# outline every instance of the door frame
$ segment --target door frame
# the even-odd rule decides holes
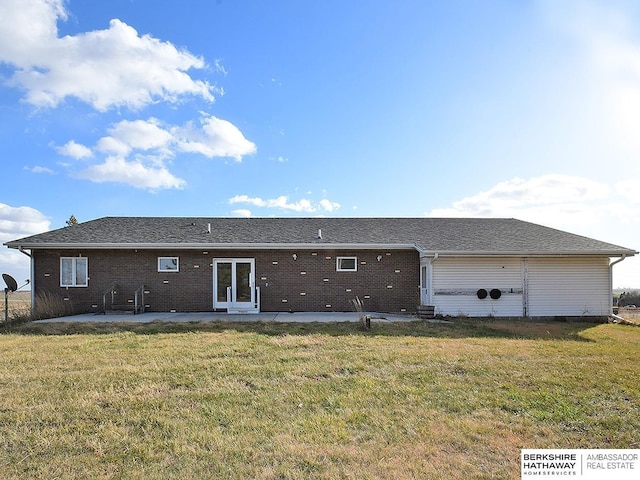
[[[420,299],[422,305],[434,305],[433,284],[433,264],[438,258],[437,252],[433,257],[421,256],[420,259],[420,268],[419,272],[420,280]]]
[[[255,258],[237,258],[217,258],[213,259],[213,280],[212,284],[213,290],[213,309],[226,309],[228,313],[259,313],[260,309],[259,289],[255,283]],[[238,282],[237,275],[237,264],[250,264],[250,269],[248,283],[250,294],[250,301],[238,302],[237,297],[238,292],[237,287]],[[218,299],[218,264],[231,264],[231,274],[230,285],[227,286],[227,292],[226,299],[222,301]]]

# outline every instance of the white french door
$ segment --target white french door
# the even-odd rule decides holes
[[[256,300],[255,275],[255,259],[239,258],[237,259],[215,259],[213,271],[214,273],[213,285],[214,289],[214,309],[227,309],[228,312],[259,312],[259,306]]]

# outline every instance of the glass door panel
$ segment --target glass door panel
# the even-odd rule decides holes
[[[217,302],[224,303],[228,301],[227,295],[228,287],[231,287],[232,283],[232,262],[216,262],[216,268],[215,272],[216,276],[216,298]]]
[[[252,264],[249,262],[235,262],[235,290],[234,301],[237,303],[243,303],[252,302],[252,283],[251,279],[252,269]]]

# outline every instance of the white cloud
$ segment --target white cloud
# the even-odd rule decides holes
[[[322,211],[332,212],[339,208],[340,204],[324,199],[316,204],[307,199],[302,199],[296,202],[290,202],[287,196],[282,196],[272,199],[264,199],[257,197],[250,197],[246,195],[237,195],[228,200],[230,204],[247,204],[262,208],[274,208],[296,212],[311,213]]]
[[[26,206],[14,207],[0,202],[0,244],[9,241],[44,232],[50,229],[50,221],[39,211],[31,207]],[[21,283],[23,279],[29,278],[30,274],[29,259],[23,254],[15,250],[2,247],[0,249],[0,271],[3,273],[8,273],[13,276]]]
[[[132,121],[124,120],[112,126],[108,131],[109,135],[99,139],[95,148],[100,152],[123,156],[128,156],[132,151],[152,152],[159,157],[172,157],[179,152],[200,154],[209,158],[216,157],[232,157],[239,161],[246,155],[255,153],[256,149],[255,145],[244,137],[238,128],[229,122],[212,116],[204,115],[201,120],[201,128],[197,128],[190,124],[182,126],[164,125],[158,119],[152,118]]]
[[[640,204],[640,178],[632,178],[617,182],[615,185],[615,191],[621,196],[633,204],[637,205]]]
[[[231,212],[234,216],[248,218],[252,216],[252,212],[250,210],[246,209],[236,209]]]
[[[71,140],[61,147],[55,147],[56,151],[64,156],[68,156],[74,158],[78,160],[86,158],[89,158],[93,156],[91,149],[81,144],[76,143],[74,140]]]
[[[250,197],[246,195],[237,195],[228,201],[232,204],[237,203],[246,203],[257,207],[268,208],[280,208],[284,210],[291,210],[295,212],[313,212],[314,210],[309,200],[303,199],[297,202],[289,203],[289,199],[283,195],[279,197],[266,200],[256,197]]]
[[[160,122],[156,118],[151,118],[147,120],[138,120],[132,121],[124,120],[112,126],[108,131],[110,135],[100,139],[96,147],[99,151],[122,155],[128,155],[132,150],[149,151],[153,151],[162,156],[173,156],[169,147],[174,140],[172,135],[166,130],[160,126]]]
[[[244,155],[255,153],[255,144],[246,140],[240,131],[229,122],[203,114],[202,128],[198,129],[191,125],[183,126],[164,125],[161,121],[155,118],[144,120],[123,120],[111,126],[108,130],[108,134],[97,141],[94,150],[71,141],[64,146],[56,148],[59,153],[78,158],[87,158],[94,155],[94,151],[106,155],[102,162],[91,166],[76,176],[98,182],[120,182],[141,188],[157,189],[162,188],[184,188],[185,182],[169,172],[166,160],[173,158],[180,153],[198,153],[210,158],[214,156],[230,156],[240,161]],[[144,172],[154,173],[154,178],[143,181]],[[127,167],[126,172],[118,172],[117,168],[123,165]]]
[[[67,15],[64,6],[64,0],[35,1],[15,0],[4,0],[0,4],[0,31],[5,41],[0,42],[0,59],[5,62],[11,63],[22,68],[24,64],[28,65],[37,63],[46,60],[46,46],[55,43],[57,36],[57,20],[67,20]]]
[[[132,147],[122,140],[115,138],[112,136],[107,136],[99,139],[95,147],[97,151],[108,154],[125,157],[131,153]]]
[[[24,167],[24,169],[33,173],[44,173],[52,175],[56,173],[51,169],[47,167],[38,166],[35,166],[31,167]]]
[[[163,189],[182,189],[186,183],[183,179],[176,177],[163,166],[157,167],[146,165],[138,160],[128,161],[119,157],[108,157],[104,163],[91,166],[77,175],[78,177],[90,180],[97,183],[112,182],[123,183],[137,188],[154,190]]]
[[[253,205],[257,207],[268,208],[277,208],[299,212],[313,212],[314,208],[309,200],[303,199],[297,202],[290,203],[286,196],[280,196],[276,198],[264,200],[258,197],[250,197],[246,195],[239,195],[232,197],[229,201],[230,204],[243,203]]]
[[[71,96],[89,104],[99,111],[121,106],[137,109],[156,101],[177,102],[183,95],[196,95],[213,102],[216,88],[205,81],[193,79],[187,72],[193,69],[202,69],[206,66],[204,60],[184,50],[179,50],[169,42],[163,42],[148,35],[140,36],[134,28],[117,19],[111,21],[108,29],[92,31],[76,35],[58,36],[57,22],[67,18],[63,0],[4,0],[0,6],[0,61],[12,65],[15,69],[8,82],[27,91],[25,101],[39,107],[54,107]]]
[[[340,208],[340,204],[335,202],[332,202],[326,199],[324,199],[319,202],[319,207],[323,210],[328,212],[332,212]]]
[[[215,59],[214,64],[215,69],[216,71],[221,73],[225,76],[229,75],[228,74],[228,72],[226,69],[222,64],[222,63],[221,59]]]
[[[266,206],[266,201],[261,199],[257,197],[250,197],[246,195],[237,195],[229,199],[230,204],[242,203],[246,203],[261,207]]]
[[[1,0],[0,9],[0,62],[10,66],[7,83],[25,91],[24,100],[38,107],[54,107],[71,97],[89,104],[100,112],[115,107],[141,108],[152,103],[163,102],[176,103],[186,96],[197,96],[209,101],[223,92],[207,82],[192,78],[189,72],[208,68],[203,59],[149,35],[141,35],[132,27],[117,19],[110,20],[109,28],[62,36],[58,32],[58,22],[68,19],[64,0]],[[122,182],[141,188],[182,188],[186,183],[170,171],[165,161],[179,153],[195,153],[208,157],[228,157],[240,162],[244,156],[256,153],[256,145],[245,138],[238,128],[228,121],[201,112],[200,125],[195,126],[190,122],[183,126],[165,125],[155,118],[119,121],[92,147],[71,140],[62,146],[54,147],[59,154],[79,160],[98,156],[94,164],[75,176],[98,182]],[[226,75],[226,70],[220,60],[216,59],[212,71]],[[126,167],[120,173],[118,167]]]
[[[233,158],[237,161],[241,161],[243,156],[254,154],[256,150],[256,145],[246,139],[238,128],[230,122],[213,116],[204,115],[201,119],[201,128],[197,129],[191,125],[186,125],[182,127],[175,127],[172,132],[178,142],[178,146],[181,151],[201,154],[209,158],[216,157],[228,157]]]
[[[42,213],[35,209],[27,206],[14,207],[0,202],[0,241],[6,241],[43,232],[48,230],[50,225],[49,221]]]
[[[614,211],[620,204],[611,199],[607,202],[603,200],[609,196],[611,190],[607,185],[583,177],[551,174],[526,180],[517,178],[501,182],[490,189],[462,199],[453,203],[452,207],[433,210],[427,215],[445,217],[513,217],[562,228],[568,225],[577,225],[594,224]]]

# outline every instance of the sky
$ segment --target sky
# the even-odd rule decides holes
[[[516,218],[640,250],[640,3],[635,1],[543,0],[333,0],[311,1],[287,0],[0,0],[0,243],[64,226],[72,214],[80,222],[107,216],[172,216],[499,217]],[[29,276],[29,257],[1,246],[0,271],[11,274],[22,284]],[[640,255],[614,266],[614,288],[640,288]]]

